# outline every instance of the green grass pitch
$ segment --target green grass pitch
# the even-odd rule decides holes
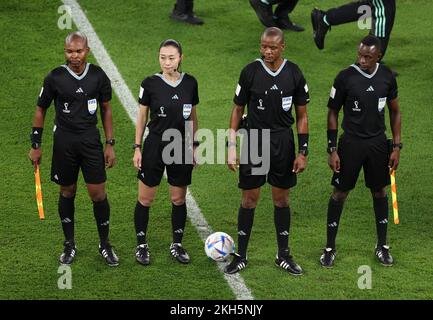
[[[397,0],[397,15],[385,62],[399,72],[398,82],[402,121],[402,140],[404,144],[397,180],[401,225],[389,223],[388,237],[396,263],[391,269],[382,267],[374,260],[375,228],[371,197],[362,177],[346,203],[337,240],[338,254],[333,270],[323,270],[317,262],[325,241],[326,207],[331,188],[326,150],[326,104],[331,84],[338,71],[354,62],[357,42],[367,33],[352,24],[336,27],[327,35],[325,49],[321,52],[314,47],[309,13],[315,5],[325,9],[348,2],[343,0],[327,1],[300,1],[291,18],[307,28],[303,33],[286,32],[286,57],[301,66],[310,88],[311,102],[308,106],[311,146],[306,172],[299,176],[298,186],[291,191],[292,224],[290,241],[293,255],[306,272],[303,277],[292,277],[274,266],[276,244],[273,221],[273,208],[269,187],[264,187],[257,210],[249,248],[249,266],[241,274],[256,299],[433,299],[433,208],[433,175],[431,170],[433,126],[431,53],[433,49],[430,21],[433,3],[427,0]],[[235,296],[214,263],[205,256],[202,242],[193,226],[188,221],[184,242],[192,258],[191,265],[180,265],[171,259],[168,248],[171,241],[170,206],[167,182],[163,181],[151,210],[148,236],[153,264],[144,268],[134,260],[135,239],[133,214],[137,193],[137,182],[132,164],[134,127],[115,95],[113,101],[117,165],[108,172],[107,190],[111,206],[111,239],[120,258],[120,267],[108,269],[97,252],[98,237],[90,201],[81,176],[76,199],[76,235],[78,254],[72,269],[72,290],[58,290],[58,257],[62,249],[62,234],[57,211],[58,187],[49,181],[52,141],[53,106],[48,112],[43,146],[44,154],[41,169],[46,221],[39,221],[35,202],[33,172],[27,156],[32,115],[44,76],[53,68],[63,63],[63,39],[70,30],[60,30],[57,26],[59,2],[44,0],[30,1],[0,0],[1,59],[0,112],[0,299],[235,299]],[[263,29],[246,0],[196,0],[195,12],[206,21],[204,26],[196,27],[173,22],[168,17],[174,1],[126,0],[82,0],[81,5],[132,92],[137,96],[140,83],[145,76],[158,71],[157,48],[162,39],[175,38],[183,44],[185,56],[182,69],[198,78],[200,99],[198,114],[200,127],[214,130],[228,126],[234,90],[243,66],[258,57],[259,37]],[[203,165],[194,172],[191,191],[207,220],[215,231],[224,231],[236,238],[237,210],[240,200],[236,174],[230,173],[225,165]],[[357,287],[360,265],[369,265],[372,271],[372,290],[362,290]]]

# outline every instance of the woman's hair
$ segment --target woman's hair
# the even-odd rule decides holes
[[[172,46],[178,49],[179,54],[182,55],[182,48],[181,44],[177,41],[173,39],[166,39],[168,40],[164,40],[160,45],[159,49],[161,49],[163,47]]]
[[[171,46],[176,47],[178,51],[180,56],[182,56],[182,48],[181,44],[177,41],[173,39],[165,39],[160,45],[159,50],[164,47]],[[176,70],[180,72],[181,63],[182,61],[180,60],[179,64]]]

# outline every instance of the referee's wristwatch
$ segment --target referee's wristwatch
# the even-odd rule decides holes
[[[32,149],[36,149],[35,150],[40,148],[41,146],[41,144],[36,142],[32,142],[31,147]]]
[[[393,149],[399,148],[397,149],[401,150],[403,147],[403,145],[400,141],[400,143],[393,143],[392,145]]]
[[[134,150],[138,148],[142,149],[141,148],[141,144],[133,144],[132,149]]]
[[[337,147],[328,147],[327,149],[327,153],[329,154],[333,154],[332,153],[337,151]]]
[[[307,157],[309,153],[307,149],[300,149],[299,151],[298,149],[298,154],[301,154],[306,157],[306,155]]]
[[[114,146],[115,144],[115,139],[108,139],[107,141],[106,139],[106,144],[110,144],[108,145]]]

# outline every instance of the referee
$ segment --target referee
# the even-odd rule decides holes
[[[260,189],[267,181],[272,187],[272,197],[274,205],[274,219],[278,249],[275,260],[275,264],[293,275],[301,275],[303,271],[290,254],[288,243],[291,214],[290,210],[288,193],[289,189],[295,186],[297,179],[296,174],[303,172],[307,164],[308,146],[308,123],[306,106],[309,101],[308,85],[301,71],[297,65],[283,58],[282,54],[285,47],[284,34],[279,28],[271,27],[265,30],[261,37],[260,58],[249,64],[242,70],[236,92],[230,122],[230,135],[228,143],[228,166],[230,170],[236,171],[236,133],[246,105],[248,112],[247,123],[250,143],[243,143],[242,148],[247,151],[249,161],[241,161],[239,173],[239,187],[242,191],[242,201],[238,213],[238,253],[235,253],[232,261],[225,269],[225,273],[234,274],[247,266],[247,248],[253,223],[255,209],[259,199]],[[252,160],[255,141],[260,148],[269,145],[269,157],[270,161],[268,170],[264,173],[255,172],[257,168],[256,163]],[[298,138],[298,151],[296,156],[293,132],[291,127],[295,121],[292,115],[292,109],[295,109]],[[270,141],[260,139],[261,135],[270,131]],[[258,132],[259,142],[254,137],[254,132]]]
[[[90,198],[93,202],[93,209],[100,240],[99,251],[109,266],[117,266],[119,262],[109,241],[110,208],[105,190],[106,173],[105,166],[111,168],[115,162],[112,114],[110,103],[112,92],[110,80],[101,68],[87,62],[87,58],[89,51],[87,37],[82,32],[72,32],[66,38],[64,48],[66,63],[52,70],[46,77],[40,92],[34,116],[29,157],[33,164],[39,163],[42,155],[41,143],[45,116],[47,110],[54,99],[55,113],[55,119],[52,163],[51,170],[51,180],[60,186],[58,209],[65,238],[64,245],[64,250],[60,257],[60,263],[68,265],[72,263],[77,252],[74,237],[74,215],[75,211],[74,202],[77,186],[78,173],[81,168]],[[99,106],[106,139],[105,152],[100,140],[100,134],[96,125],[98,106]]]
[[[401,122],[396,79],[390,69],[378,63],[381,56],[381,43],[379,39],[370,35],[362,40],[358,48],[358,62],[341,71],[337,76],[332,87],[328,104],[328,141],[329,165],[333,172],[332,183],[334,189],[329,200],[327,218],[327,244],[320,258],[321,265],[329,268],[333,266],[336,255],[335,241],[344,202],[350,192],[355,186],[361,168],[363,167],[366,187],[371,191],[376,221],[377,240],[375,254],[379,262],[385,266],[393,266],[393,259],[386,244],[388,217],[388,200],[385,187],[390,184],[389,170],[397,170],[402,146],[400,138]],[[388,105],[393,141],[390,145],[385,135],[385,105]],[[342,122],[343,133],[337,144],[338,113],[343,106],[344,116]]]
[[[147,229],[149,217],[149,210],[154,199],[165,168],[166,169],[172,206],[171,218],[172,226],[172,242],[170,246],[170,253],[174,259],[180,263],[185,264],[190,263],[190,258],[182,243],[187,215],[186,198],[187,186],[191,184],[193,166],[195,162],[193,152],[199,144],[190,139],[197,130],[197,122],[196,107],[199,102],[197,80],[192,76],[179,70],[183,56],[181,44],[174,39],[167,39],[160,44],[159,53],[160,72],[146,78],[141,82],[139,97],[139,110],[136,126],[133,163],[138,172],[138,196],[134,214],[134,218],[137,241],[136,254],[136,262],[147,266],[150,262],[150,255],[147,240]],[[166,151],[172,145],[180,146],[181,150],[174,148],[174,162]],[[180,134],[169,142],[163,137],[169,132],[176,132]],[[142,148],[142,139],[146,124],[149,131]]]
[[[331,26],[338,25],[351,22],[358,21],[363,12],[360,8],[362,6],[370,6],[372,13],[372,27],[370,31],[370,35],[374,35],[380,39],[382,51],[382,55],[380,59],[384,57],[387,48],[394,22],[396,7],[395,0],[364,0],[360,1],[355,1],[336,8],[334,8],[324,11],[317,9],[312,9],[311,18],[314,32],[313,34],[316,45],[319,49],[324,49],[324,41],[327,31],[331,29]]]

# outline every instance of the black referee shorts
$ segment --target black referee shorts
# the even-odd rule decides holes
[[[378,190],[390,184],[389,168],[388,167],[389,158],[388,143],[385,135],[381,135],[376,137],[365,139],[349,136],[343,134],[339,139],[338,148],[338,153],[341,164],[339,173],[334,173],[332,179],[331,184],[341,191],[347,191],[351,190],[355,187],[361,168],[364,168],[365,186],[373,190]]]
[[[193,165],[191,164],[185,164],[185,156],[183,153],[183,164],[165,164],[162,158],[162,154],[164,147],[168,144],[162,142],[160,137],[150,133],[146,138],[143,145],[141,169],[136,177],[149,187],[159,186],[165,169],[167,170],[168,183],[173,186],[183,187],[191,184]],[[182,152],[184,153],[184,147],[182,147]]]
[[[261,167],[261,164],[257,165],[252,164],[250,154],[251,148],[246,149],[247,144],[242,145],[242,150],[248,151],[248,164],[240,164],[239,171],[239,181],[238,186],[240,189],[247,190],[258,188],[262,186],[267,182],[272,186],[284,189],[288,189],[295,186],[297,182],[296,174],[292,172],[294,160],[295,160],[295,146],[293,132],[291,128],[280,132],[272,132],[270,138],[270,166],[268,172],[262,175],[255,175],[253,172],[253,168]],[[259,149],[261,149],[262,140],[259,144]]]
[[[54,133],[53,153],[51,171],[51,180],[56,183],[63,186],[68,186],[77,182],[79,170],[81,168],[84,179],[87,184],[99,184],[106,181],[105,163],[102,142],[101,144],[99,131],[96,127],[88,130],[82,133],[75,133],[56,128]]]

